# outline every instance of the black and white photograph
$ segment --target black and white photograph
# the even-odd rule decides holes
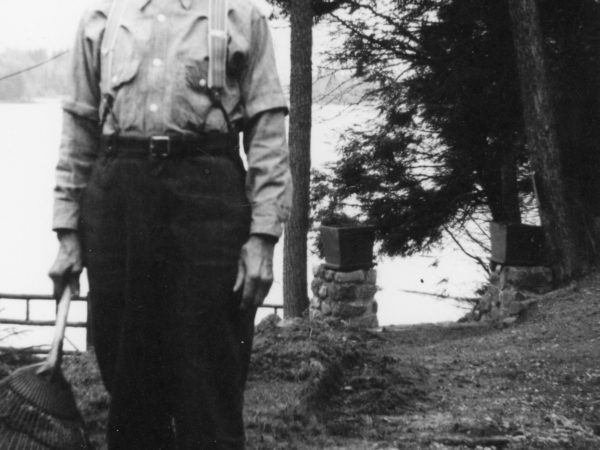
[[[4,0],[0,9],[0,450],[600,450],[600,0]]]

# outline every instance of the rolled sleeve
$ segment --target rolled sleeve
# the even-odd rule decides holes
[[[99,12],[92,12],[84,16],[78,29],[72,53],[69,81],[70,91],[63,103],[63,123],[58,162],[56,168],[56,182],[54,193],[53,229],[77,229],[79,220],[79,201],[81,193],[87,184],[92,165],[97,155],[100,129],[98,112],[100,95],[99,82],[99,38],[105,17]]]
[[[90,105],[66,99],[62,103],[63,110],[75,115],[92,121],[99,120],[98,114],[98,108]]]
[[[241,81],[241,88],[242,98],[245,108],[245,119],[249,120],[262,112],[274,109],[281,109],[287,113],[287,102],[278,75],[273,46],[267,19],[257,11],[253,9],[251,27],[251,37],[246,70]]]
[[[291,206],[292,191],[291,176],[289,168],[289,155],[286,137],[285,120],[284,112],[281,108],[264,112],[257,116],[245,134],[245,146],[248,150],[248,170],[246,184],[247,195],[251,202],[252,208],[251,234],[266,234],[278,238],[282,235],[283,224],[289,217]]]
[[[93,163],[95,161],[98,149],[98,124],[66,111],[63,114],[63,131],[59,153],[58,163],[56,167],[56,184],[54,192],[54,204],[53,229],[77,229],[79,218],[79,202],[81,193],[87,184]]]

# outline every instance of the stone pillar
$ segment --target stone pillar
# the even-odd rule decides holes
[[[341,319],[353,325],[368,328],[374,328],[378,326],[377,313],[377,304],[374,297],[377,290],[375,269],[359,270],[348,272],[327,269],[323,263],[313,269],[314,278],[311,286],[313,295],[310,307],[310,317],[313,319],[331,317]]]
[[[553,280],[550,268],[541,266],[502,266],[498,265],[490,275],[489,283],[485,292],[471,314],[475,320],[485,320],[495,322],[503,322],[507,324],[514,322],[518,317],[537,304],[537,296],[551,291],[553,287]]]

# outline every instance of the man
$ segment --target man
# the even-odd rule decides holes
[[[220,25],[213,9],[228,3],[205,0],[126,0],[122,12],[109,0],[102,0],[83,15],[73,52],[71,93],[64,104],[63,133],[58,165],[53,226],[60,241],[58,256],[50,272],[57,298],[68,283],[77,289],[79,274],[85,264],[89,277],[94,346],[104,382],[111,397],[107,438],[109,449],[240,449],[244,447],[242,415],[243,391],[251,347],[255,309],[263,301],[271,286],[273,249],[290,210],[290,178],[284,120],[287,105],[277,76],[267,19],[247,0],[230,0]],[[239,156],[238,143],[241,130],[248,161],[247,175]],[[223,48],[210,43],[210,39],[223,38]],[[221,68],[223,84],[214,83]]]

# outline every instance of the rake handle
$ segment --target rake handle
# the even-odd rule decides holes
[[[72,293],[70,286],[68,284],[64,290],[59,303],[56,315],[56,319],[54,331],[54,335],[50,351],[45,361],[37,372],[39,374],[46,372],[50,372],[53,375],[59,372],[62,359],[63,339],[64,341],[65,332]]]

